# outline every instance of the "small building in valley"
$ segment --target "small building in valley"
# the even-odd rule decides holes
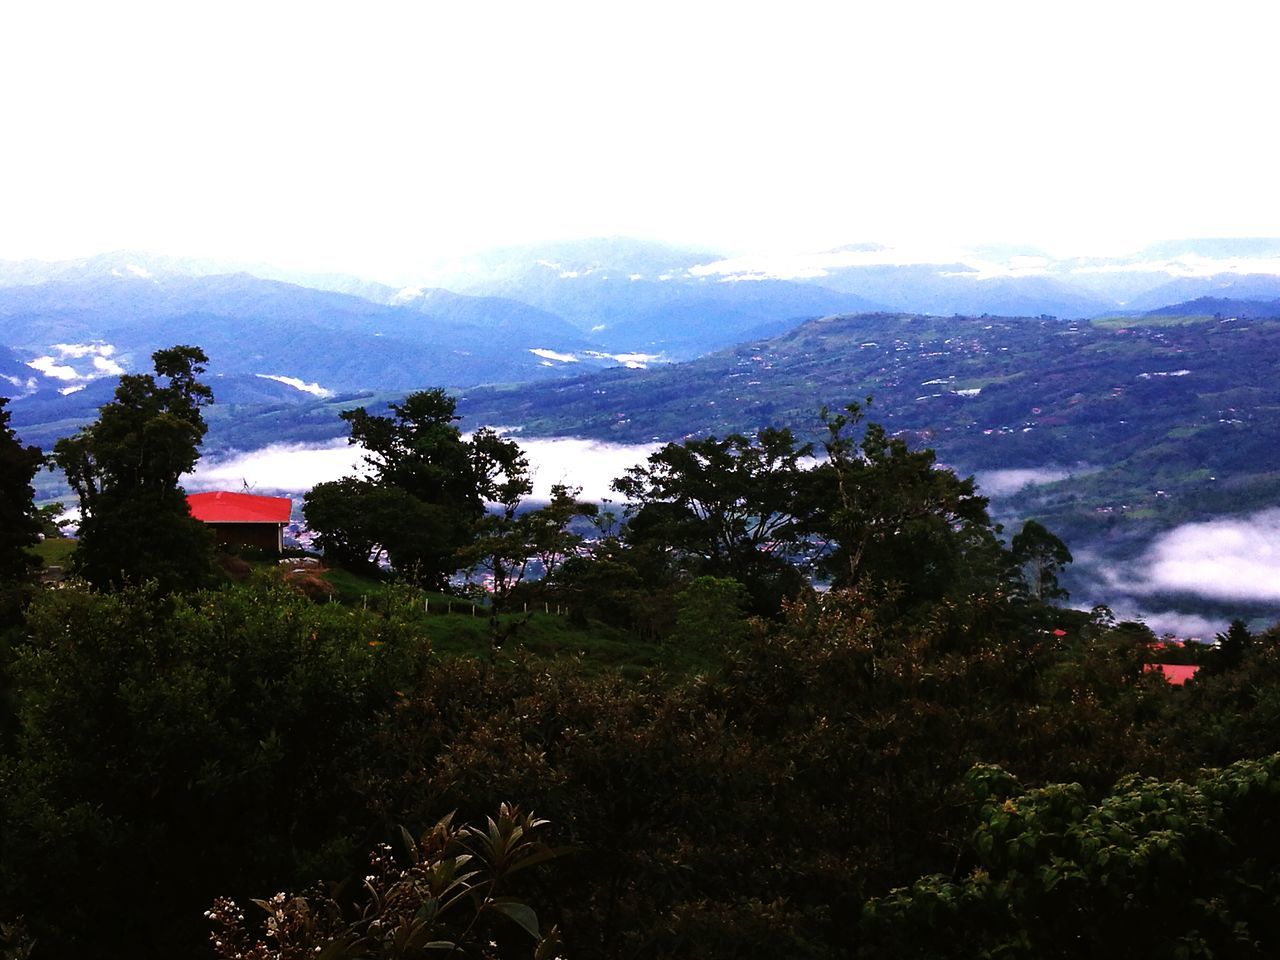
[[[187,494],[187,500],[192,516],[211,527],[219,543],[230,546],[250,546],[279,553],[283,550],[283,528],[289,523],[292,503],[288,497],[272,497],[222,491]]]
[[[1182,686],[1192,679],[1200,669],[1200,665],[1188,665],[1157,663],[1147,663],[1143,665],[1144,672],[1160,672],[1169,684],[1177,686]]]

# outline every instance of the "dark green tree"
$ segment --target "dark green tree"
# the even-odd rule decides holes
[[[1206,667],[1209,673],[1221,673],[1237,669],[1242,665],[1255,644],[1255,639],[1242,619],[1235,619],[1230,623],[1227,631],[1216,636],[1217,646],[1212,655],[1207,658]]]
[[[1059,586],[1057,575],[1073,559],[1065,543],[1036,520],[1027,520],[1018,534],[1013,537],[1010,547],[1012,561],[1021,572],[1029,596],[1038,602],[1067,597],[1067,592]]]
[[[0,396],[0,625],[4,622],[6,609],[10,606],[6,599],[15,589],[30,581],[39,562],[28,550],[39,541],[41,527],[39,517],[34,505],[34,491],[30,483],[45,458],[37,447],[23,445],[9,425],[8,399]]]
[[[123,375],[111,402],[101,407],[98,420],[74,436],[57,441],[53,457],[79,498],[81,518],[75,570],[95,585],[104,586],[155,579],[163,589],[198,585],[207,579],[212,568],[212,537],[203,525],[191,517],[179,479],[194,468],[207,427],[200,410],[212,400],[212,390],[198,379],[208,359],[197,346],[176,346],[153,354],[155,374]]]
[[[569,528],[575,517],[595,515],[597,506],[578,500],[581,489],[558,484],[552,487],[552,499],[542,506],[520,512],[518,500],[507,501],[499,512],[490,512],[477,523],[475,539],[459,551],[458,560],[463,567],[485,576],[490,594],[490,649],[495,651],[526,621],[521,619],[504,625],[500,617],[510,609],[513,592],[530,581],[551,578],[584,540]],[[508,492],[515,492],[513,484]]]
[[[387,560],[398,573],[422,585],[443,588],[449,575],[461,565],[457,552],[471,542],[488,503],[517,504],[530,488],[527,460],[516,444],[483,427],[465,439],[456,425],[456,400],[439,388],[411,393],[402,403],[388,404],[392,416],[375,416],[362,407],[340,414],[350,425],[349,443],[363,446],[368,477],[353,477],[317,485],[303,498],[308,525],[317,532],[327,555],[344,564],[360,566]]]
[[[864,405],[854,402],[835,415],[824,408],[820,414],[828,433],[823,442],[827,460],[807,475],[811,531],[823,543],[821,564],[838,587],[855,587],[868,578],[899,583],[909,599],[938,598],[958,584],[977,581],[991,587],[998,580],[1002,562],[984,497],[977,495],[973,478],[960,479],[950,470],[939,467],[932,449],[911,450],[901,438],[889,436],[881,425],[865,421]]]
[[[1094,804],[1080,783],[1056,784],[1025,792],[1000,768],[978,767],[967,778],[980,806],[978,824],[964,858],[968,873],[958,878],[930,875],[866,904],[860,934],[861,955],[868,957],[1061,957],[1132,956],[1176,958],[1272,956],[1280,947],[1276,905],[1280,900],[1280,880],[1273,866],[1280,849],[1276,837],[1276,805],[1280,795],[1280,754],[1201,772],[1193,779],[1164,782],[1132,776],[1121,779],[1109,796]]]
[[[678,569],[688,576],[704,575],[736,579],[749,590],[756,613],[777,614],[782,599],[802,588],[803,579],[791,563],[805,550],[806,521],[799,511],[805,471],[803,461],[812,453],[811,445],[799,443],[789,429],[764,428],[751,437],[740,434],[670,443],[650,456],[646,464],[632,468],[612,486],[629,501],[628,543],[665,545]]]

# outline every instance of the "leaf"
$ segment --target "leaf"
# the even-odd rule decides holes
[[[514,921],[536,939],[540,938],[538,921],[535,911],[526,904],[515,900],[500,899],[490,902],[493,908]]]

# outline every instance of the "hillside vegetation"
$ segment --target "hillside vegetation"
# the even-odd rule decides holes
[[[182,496],[176,480],[203,437],[202,351],[180,346],[154,354],[155,374],[127,376],[95,422],[59,447],[89,520],[66,583],[39,588],[30,551],[41,529],[30,483],[41,458],[0,419],[6,521],[0,578],[0,947],[12,958],[216,957],[220,960],[459,956],[507,958],[1034,956],[1096,957],[1117,945],[1150,956],[1265,956],[1280,948],[1276,829],[1280,768],[1280,627],[1254,633],[1237,621],[1213,650],[1168,647],[1140,624],[1055,605],[1071,551],[1042,524],[1027,524],[1004,545],[975,486],[871,419],[857,402],[818,414],[823,431],[812,446],[782,427],[668,444],[618,481],[632,505],[622,523],[560,487],[550,503],[523,509],[527,466],[517,445],[487,430],[461,435],[444,391],[414,393],[382,414],[359,408],[343,418],[370,450],[370,473],[330,484],[308,503],[328,511],[316,524],[336,573],[259,569],[214,553],[185,515],[158,513],[148,551],[129,549],[145,507]],[[1199,668],[1185,687],[1167,683],[1155,662]],[[486,586],[434,591],[461,567]],[[820,595],[804,573],[817,569],[834,585]],[[452,554],[420,532],[449,532]]]

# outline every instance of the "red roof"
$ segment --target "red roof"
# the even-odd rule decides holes
[[[1171,685],[1183,685],[1199,671],[1201,665],[1149,664],[1143,664],[1144,671],[1159,671]]]
[[[292,504],[291,499],[286,497],[268,497],[249,494],[219,491],[205,493],[187,494],[187,500],[192,517],[206,523],[261,523],[284,524],[289,522]]]

